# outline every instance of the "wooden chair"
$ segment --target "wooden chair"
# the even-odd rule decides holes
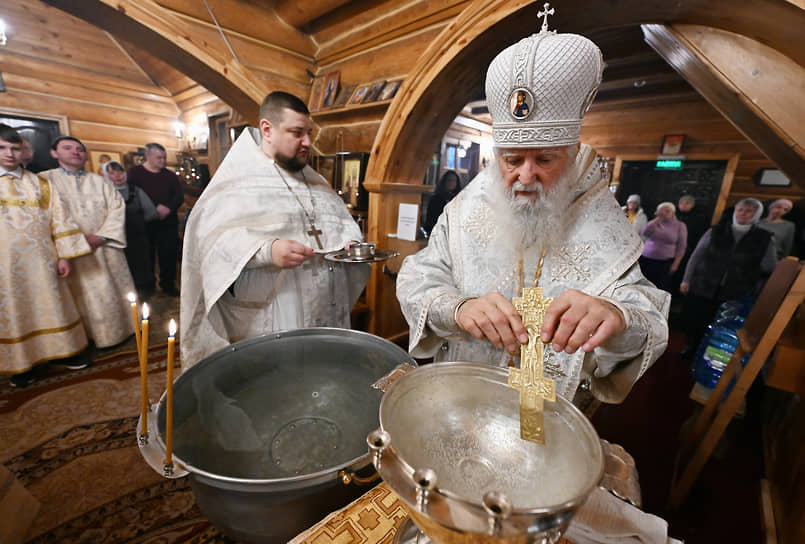
[[[792,317],[805,298],[805,269],[800,261],[792,257],[780,261],[758,297],[741,329],[737,331],[739,344],[690,432],[682,438],[674,472],[669,503],[670,508],[677,509],[685,499],[726,428]],[[722,398],[733,376],[737,382],[722,404]],[[747,353],[751,355],[745,366],[740,363]]]

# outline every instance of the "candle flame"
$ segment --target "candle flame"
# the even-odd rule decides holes
[[[134,293],[133,292],[129,292],[127,296],[129,302],[133,303],[136,301],[136,297]]]
[[[176,323],[174,319],[171,319],[169,325],[169,333],[170,337],[173,337],[176,333],[177,327]]]
[[[148,303],[143,303],[142,308],[142,314],[143,320],[147,320],[149,317],[149,308],[147,304]]]

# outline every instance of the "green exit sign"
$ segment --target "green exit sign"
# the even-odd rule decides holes
[[[684,164],[682,160],[676,159],[660,159],[656,161],[655,166],[656,169],[662,169],[669,170],[678,169],[682,169]]]

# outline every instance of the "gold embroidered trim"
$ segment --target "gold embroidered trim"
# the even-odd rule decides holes
[[[86,255],[88,255],[92,253],[92,251],[86,251],[84,252],[68,256],[58,257],[61,259],[72,259]]]
[[[40,207],[40,202],[36,200],[32,199],[0,199],[0,205],[7,206],[35,207]]]
[[[51,191],[49,182],[45,178],[38,176],[40,184],[40,188],[41,194],[40,198],[39,205],[41,209],[49,209]]]
[[[76,234],[81,234],[81,230],[79,229],[74,229],[72,230],[66,231],[58,233],[53,235],[54,240],[66,237],[75,235]]]
[[[81,324],[81,320],[79,319],[72,323],[62,327],[37,330],[16,338],[0,338],[0,344],[12,344],[22,342],[34,337],[43,335],[64,332]]]
[[[37,207],[43,209],[48,209],[50,202],[51,194],[50,185],[48,181],[40,176],[38,176],[40,184],[40,199],[29,199],[21,198],[17,199],[5,198],[0,198],[0,205],[6,206]]]

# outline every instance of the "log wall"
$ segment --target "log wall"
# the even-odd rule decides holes
[[[35,1],[10,0],[4,4],[3,14],[9,26],[7,46],[0,48],[0,61],[7,92],[0,93],[0,110],[20,110],[31,114],[60,115],[67,117],[69,133],[82,140],[89,150],[126,152],[133,151],[150,141],[161,143],[173,154],[178,150],[173,125],[181,113],[167,89],[155,83],[119,44],[104,32],[59,10]]]
[[[618,155],[659,155],[663,136],[670,134],[685,134],[685,141],[682,154],[712,154],[723,155],[725,160],[735,153],[739,153],[740,157],[726,206],[730,206],[742,198],[755,197],[762,201],[772,198],[788,198],[796,202],[805,198],[805,193],[800,188],[761,187],[754,184],[753,177],[760,168],[776,168],[765,156],[706,101],[694,93],[670,101],[662,100],[632,104],[595,104],[584,118],[581,139],[596,148],[601,155],[613,159]]]

